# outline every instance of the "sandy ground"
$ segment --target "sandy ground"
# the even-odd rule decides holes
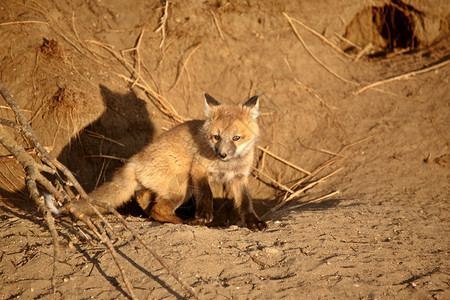
[[[173,106],[171,113],[187,118],[203,118],[203,93],[208,93],[220,100],[238,103],[255,94],[260,95],[262,113],[259,119],[262,130],[258,145],[309,171],[333,159],[311,182],[338,171],[274,212],[268,213],[286,195],[261,175],[250,180],[258,215],[267,214],[268,230],[254,233],[235,222],[229,205],[216,204],[216,225],[207,227],[157,223],[144,217],[125,215],[130,223],[177,274],[204,299],[356,299],[450,299],[449,239],[450,151],[450,102],[449,65],[437,66],[434,70],[385,83],[358,93],[367,84],[449,61],[448,25],[450,6],[446,1],[409,1],[422,15],[428,31],[426,37],[416,29],[420,42],[414,52],[375,55],[378,44],[359,57],[357,51],[342,54],[296,22],[297,37],[283,13],[302,22],[339,47],[345,48],[341,36],[354,37],[355,16],[363,16],[371,5],[383,6],[383,1],[245,1],[169,1],[164,30],[156,31],[164,14],[164,2],[156,1],[29,1],[19,2],[0,0],[0,81],[9,89],[21,106],[43,144],[72,170],[85,188],[91,190],[110,177],[122,161],[137,152],[157,134],[175,125],[176,121],[160,110],[141,88],[126,79],[139,77],[138,83],[151,88]],[[97,240],[85,241],[90,234],[81,222],[74,224],[68,217],[56,220],[61,242],[56,278],[56,294],[51,289],[53,254],[52,240],[46,224],[23,188],[24,174],[20,166],[13,161],[0,162],[0,298],[5,299],[106,299],[130,297],[109,252]],[[189,293],[112,217],[107,217],[114,229],[109,233],[138,299],[189,298]],[[254,166],[289,188],[306,175],[259,151]],[[2,104],[0,117],[14,120],[12,113]],[[139,60],[140,69],[131,70]],[[1,156],[9,154],[2,148]]]

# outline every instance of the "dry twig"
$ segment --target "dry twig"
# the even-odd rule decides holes
[[[361,93],[368,89],[387,83],[399,80],[404,80],[417,75],[432,71],[442,67],[450,63],[450,59],[448,59],[436,64],[432,64],[431,66],[427,67],[417,70],[409,72],[382,80],[374,82],[362,88],[355,92],[353,93],[356,95]]]
[[[281,190],[285,191],[289,193],[293,193],[295,192],[278,181],[274,179],[270,176],[261,170],[255,168],[251,168],[256,172],[255,178],[256,177],[263,181],[262,178],[258,177],[261,175],[267,179],[269,180],[269,184],[273,185]]]
[[[302,22],[297,19],[293,18],[290,19],[292,20],[300,25],[304,28],[306,29],[319,38],[323,41],[333,49],[337,52],[343,55],[348,58],[350,58],[350,57],[347,53],[343,51],[337,46],[331,42],[321,34],[309,27]]]
[[[361,47],[357,45],[351,41],[342,36],[335,32],[334,34],[340,39],[344,42],[351,46],[360,51],[362,50],[362,47]]]
[[[370,51],[373,47],[372,43],[368,43],[363,49],[359,51],[359,52],[356,56],[353,61],[354,63],[358,62],[359,59],[364,55]]]
[[[0,23],[0,26],[14,25],[29,24],[40,24],[49,25],[49,23],[47,22],[41,21],[29,20],[25,20],[23,21],[18,21],[6,22]]]
[[[145,26],[141,31],[140,35],[139,36],[135,47],[128,49],[122,50],[121,53],[124,60],[125,60],[125,58],[124,53],[132,51],[134,51],[136,59],[135,60],[135,65],[134,69],[136,70],[136,73],[131,75],[135,77],[135,81],[132,83],[131,87],[132,89],[137,82],[138,82],[141,77],[141,63],[139,49],[145,30]]]
[[[186,65],[192,55],[201,45],[202,44],[198,43],[194,45],[189,48],[193,48],[192,49],[189,53],[186,58],[182,63],[180,59],[180,61],[178,65],[176,78],[174,83],[172,85],[168,90],[169,92],[173,87],[177,86],[176,85],[179,81],[183,72],[184,70],[185,72]]]
[[[210,12],[213,18],[214,22],[215,25],[218,31],[219,35],[222,40],[225,40],[223,33],[219,25],[219,23],[214,12],[211,9]]]
[[[286,160],[273,153],[266,149],[259,146],[258,147],[259,150],[264,152],[276,159],[293,168],[308,175],[312,173],[308,171]]]
[[[102,134],[86,129],[85,129],[82,131],[95,138],[97,138],[102,140],[106,140],[113,143],[118,145],[122,147],[126,147],[126,145],[113,139],[107,137]]]
[[[326,181],[325,180],[341,171],[344,168],[339,168],[339,169],[317,180],[309,183],[309,184],[304,187],[300,189],[295,191],[295,193],[291,194],[289,197],[284,200],[284,202],[288,202],[296,198],[302,193],[318,184],[319,183]]]
[[[0,163],[11,162],[9,161],[14,161],[17,159],[13,156],[15,155],[7,155],[5,156],[0,156]],[[33,148],[29,149],[25,149],[26,152],[30,154],[36,154],[36,150]],[[43,148],[49,151],[53,150],[53,147],[45,147]],[[4,121],[7,121],[3,119],[0,119],[0,123],[4,124]]]
[[[318,198],[306,201],[300,204],[289,207],[289,209],[296,209],[303,206],[316,202],[318,202],[336,195],[340,193],[340,191],[334,191]]]
[[[351,80],[349,80],[343,77],[332,70],[321,61],[309,48],[297,30],[293,23],[293,19],[289,17],[286,13],[283,12],[283,14],[292,28],[296,36],[301,43],[307,51],[317,63],[318,63],[330,73],[337,78],[346,83],[348,83],[354,85],[359,85],[359,84]]]
[[[165,3],[164,11],[162,16],[160,19],[160,26],[154,31],[157,32],[161,32],[161,37],[160,48],[164,55],[164,46],[166,35],[166,29],[165,29],[168,16],[168,10],[169,2],[170,1],[166,0]]]

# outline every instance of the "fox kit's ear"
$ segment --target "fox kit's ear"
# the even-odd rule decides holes
[[[258,96],[253,96],[243,104],[243,107],[249,110],[253,118],[256,119],[259,115],[259,107]]]
[[[205,93],[205,113],[206,117],[210,118],[211,112],[211,108],[215,106],[219,106],[221,104],[211,96],[210,95]]]

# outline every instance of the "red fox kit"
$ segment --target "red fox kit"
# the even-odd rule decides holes
[[[233,105],[221,104],[209,95],[205,94],[205,108],[206,120],[194,120],[183,123],[164,133],[129,160],[113,177],[111,181],[102,185],[89,195],[95,199],[108,203],[115,208],[119,207],[130,200],[136,192],[138,203],[149,216],[160,222],[206,224],[213,220],[213,197],[209,183],[216,182],[226,185],[233,194],[234,202],[243,224],[253,230],[266,228],[266,223],[260,220],[254,211],[248,185],[248,175],[253,160],[254,146],[259,131],[256,119],[259,113],[258,97],[254,96],[241,105]],[[195,201],[195,219],[183,220],[174,211],[193,197]],[[77,201],[72,205],[82,212],[88,214],[94,214],[92,208],[85,201]],[[149,194],[153,196],[149,204]]]

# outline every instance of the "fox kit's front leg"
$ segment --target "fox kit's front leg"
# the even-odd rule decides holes
[[[197,224],[204,225],[210,223],[213,219],[213,197],[211,189],[206,174],[202,174],[206,171],[200,170],[192,170],[194,171],[191,177],[191,186],[194,198],[196,202],[196,206],[195,219],[188,222],[192,224]]]
[[[248,181],[247,177],[242,176],[234,179],[231,183],[231,188],[233,192],[235,205],[238,210],[242,223],[248,228],[252,230],[262,230],[267,228],[267,224],[259,219],[254,210],[248,186]]]

